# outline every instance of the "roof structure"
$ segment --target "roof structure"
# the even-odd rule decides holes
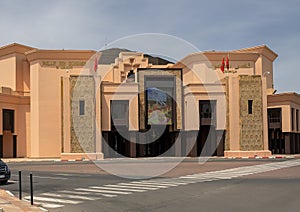
[[[117,48],[110,48],[112,49],[107,49],[100,51],[102,54],[98,62],[100,64],[112,64],[115,62],[115,58],[118,58],[120,53],[123,52],[135,52],[127,49]],[[173,63],[169,61],[160,57],[158,57],[152,56],[148,54],[144,54],[144,58],[148,58],[148,62],[154,65],[166,65],[171,63]]]

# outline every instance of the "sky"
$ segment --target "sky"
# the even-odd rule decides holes
[[[188,42],[200,51],[210,50],[225,51],[261,45],[265,44],[279,55],[274,64],[274,85],[277,92],[300,92],[300,77],[298,68],[300,57],[296,54],[300,48],[300,2],[296,0],[214,0],[205,1],[197,0],[93,0],[54,0],[50,1],[42,0],[0,0],[0,46],[12,43],[18,43],[42,49],[87,49],[98,50],[107,44],[121,38],[143,33],[159,33],[177,37]]]

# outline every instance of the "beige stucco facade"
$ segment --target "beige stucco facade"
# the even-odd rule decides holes
[[[270,142],[269,145],[272,152],[279,153],[283,152],[289,154],[299,153],[300,149],[299,138],[300,140],[300,131],[299,124],[300,116],[299,118],[300,102],[300,95],[296,93],[285,93],[272,95],[268,96],[268,110],[269,114],[273,114],[275,110],[275,116],[270,115],[269,122],[269,138]]]
[[[285,153],[292,153],[298,151],[298,146],[300,130],[298,126],[300,105],[299,94],[274,94],[273,62],[278,55],[266,46],[261,46],[226,52],[207,52],[191,54],[174,64],[166,62],[150,62],[151,57],[138,52],[119,51],[111,61],[101,63],[100,57],[106,52],[97,52],[90,50],[43,50],[18,44],[0,47],[0,140],[2,157],[25,157],[38,158],[53,157],[65,159],[81,159],[86,158],[95,159],[116,156],[113,152],[130,157],[143,157],[159,155],[170,149],[168,155],[179,156],[200,156],[204,154],[232,156],[269,156],[272,152],[277,153],[274,149],[270,150],[270,127],[268,116],[268,109],[281,108],[282,133],[294,133],[293,135],[285,134]],[[154,144],[147,144],[143,141],[150,138],[146,133],[149,129],[150,104],[144,91],[155,85],[174,95],[170,107],[166,109],[170,117],[167,128]],[[124,108],[124,118],[112,120],[113,107]],[[228,58],[229,64],[222,73],[221,68],[223,58]],[[211,111],[207,113],[202,109],[208,106]],[[118,127],[124,131],[117,132]],[[96,70],[94,62],[97,58]],[[163,80],[160,84],[155,81]]]

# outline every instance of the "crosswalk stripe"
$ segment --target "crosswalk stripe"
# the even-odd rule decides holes
[[[144,186],[144,184],[148,185],[159,186],[168,186],[166,187],[170,186],[169,187],[179,186],[175,184],[160,183],[152,182],[131,182],[129,183],[138,184],[143,184]]]
[[[178,179],[177,179],[173,181],[164,181],[161,183],[169,183],[177,185],[185,185],[189,182],[183,182]]]
[[[73,195],[63,194],[47,193],[43,193],[39,195],[54,197],[59,197],[68,198],[75,199],[90,200],[96,200],[101,198],[94,198],[83,196]]]
[[[121,185],[117,184],[119,185],[106,185],[104,186],[109,187],[124,188],[130,188],[128,189],[132,188],[135,189],[150,190],[157,190],[160,188],[155,188],[145,187],[137,185],[136,186],[132,185]]]
[[[168,188],[168,186],[161,186],[155,185],[151,185],[140,183],[139,184],[133,183],[119,183],[119,185],[127,185],[131,186],[131,185],[135,186],[139,186],[153,188]]]
[[[172,179],[161,181],[154,181],[152,182],[156,182],[164,184],[168,184],[181,185],[185,185],[188,183],[186,182],[179,181],[178,177],[177,179],[173,179],[172,181]],[[148,181],[151,182],[153,181]]]
[[[61,190],[56,192],[62,193],[73,194],[84,195],[93,194],[90,192],[82,192],[70,190]]]
[[[48,179],[62,180],[66,180],[69,178],[59,177],[54,177],[40,176],[34,176],[35,178]]]
[[[132,183],[136,183],[140,184],[140,183],[152,185],[155,185],[168,186],[174,187],[180,185],[184,185],[184,183],[167,182],[163,182],[149,181],[146,182],[144,181],[139,182],[138,181],[134,182],[130,182]]]
[[[44,208],[51,208],[51,209],[63,207],[64,205],[50,203],[38,202],[35,201],[34,203],[38,205],[40,205]],[[30,201],[26,200],[24,201],[28,201],[28,202]]]
[[[118,195],[113,195],[107,194],[97,193],[90,191],[77,191],[71,190],[73,191],[62,190],[64,191],[59,191],[57,192],[72,194],[84,195],[97,196],[112,197],[114,197]]]
[[[196,176],[183,176],[179,178],[183,179],[194,179],[198,177]]]
[[[75,176],[73,174],[63,173],[57,173],[59,174],[55,174],[53,175],[60,176]]]
[[[234,177],[230,176],[217,176],[219,177],[215,177],[219,179],[225,179],[223,180],[228,179],[232,179]]]
[[[96,186],[92,186],[89,188],[98,189],[113,190],[122,191],[137,192],[144,192],[148,190],[130,189],[120,188],[106,187],[106,185],[101,187]]]
[[[46,197],[35,196],[33,199],[39,201],[54,202],[58,203],[73,204],[78,204],[83,202],[81,201],[77,201],[65,199],[50,198]],[[28,196],[26,197],[23,198],[25,199],[30,199],[30,197]]]
[[[74,190],[88,191],[100,193],[106,193],[110,194],[108,193],[115,194],[132,194],[131,192],[127,192],[115,191],[104,190],[98,189],[92,189],[78,188],[80,189],[76,189]]]

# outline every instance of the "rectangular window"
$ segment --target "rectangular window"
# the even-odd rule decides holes
[[[85,101],[84,100],[80,100],[79,103],[79,115],[85,115]]]
[[[215,100],[209,101],[204,100],[200,100],[199,102],[200,116],[200,125],[204,126],[205,125],[215,126],[216,124],[216,102]]]
[[[292,108],[291,111],[291,119],[292,131],[294,131],[294,108]]]
[[[279,108],[274,108],[272,109],[268,109],[268,117],[269,123],[281,123],[281,109]]]
[[[3,110],[3,130],[6,131],[12,131],[10,132],[14,133],[14,110],[4,109]]]
[[[127,100],[111,100],[111,124],[115,126],[128,126],[129,120],[129,101]]]
[[[212,105],[210,101],[200,101],[200,118],[212,118]]]
[[[248,114],[252,114],[253,112],[253,100],[248,100]]]

